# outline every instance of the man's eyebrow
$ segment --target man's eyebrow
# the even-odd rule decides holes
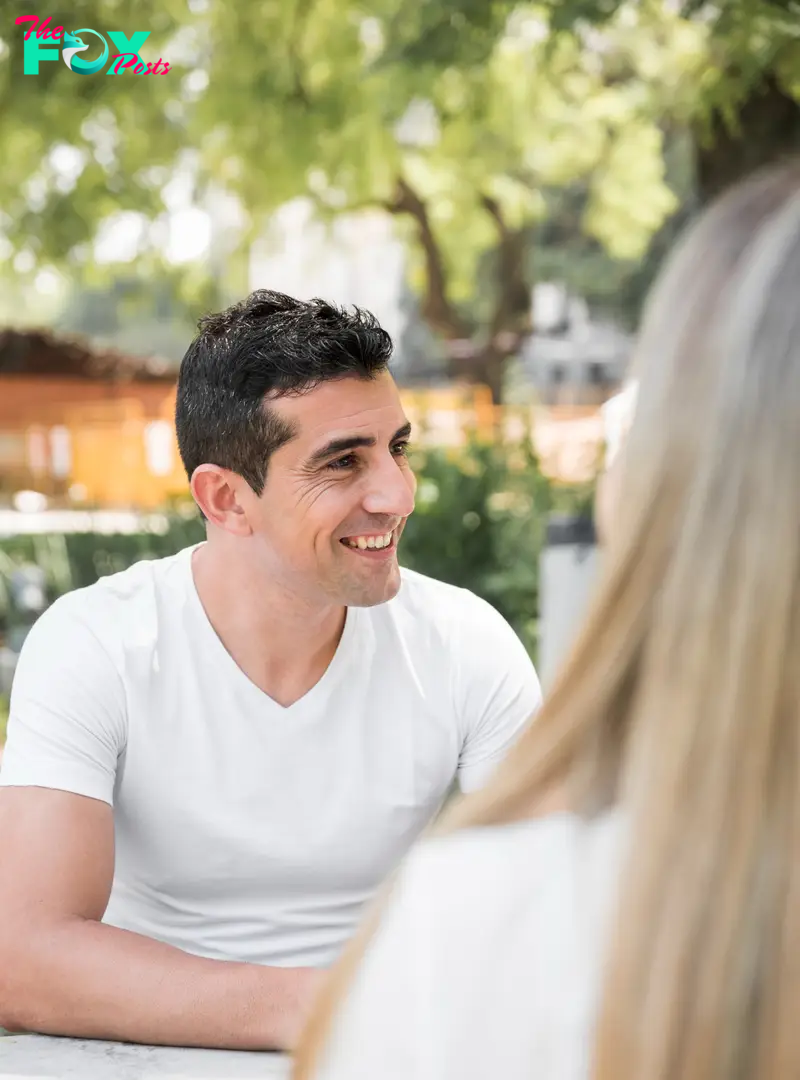
[[[376,440],[374,436],[347,436],[337,439],[333,439],[312,454],[307,464],[311,467],[322,463],[331,457],[355,449],[375,446]],[[402,427],[398,429],[389,442],[394,443],[401,439],[409,437],[412,427],[410,422],[406,422]]]

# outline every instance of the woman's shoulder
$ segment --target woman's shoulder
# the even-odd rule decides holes
[[[622,826],[618,811],[589,820],[565,812],[522,823],[464,830],[452,835],[425,840],[411,853],[396,883],[393,919],[406,930],[392,937],[413,937],[431,978],[448,971],[482,969],[486,978],[500,977],[500,968],[509,973],[517,967],[519,955],[537,954],[537,970],[542,974],[555,968],[567,971],[572,956],[577,978],[586,961],[593,963],[605,935],[604,930],[618,872]]]
[[[446,900],[454,891],[470,890],[469,894],[490,903],[493,899],[520,893],[529,898],[536,895],[537,888],[563,879],[565,883],[574,883],[576,875],[590,877],[612,875],[622,834],[621,816],[616,810],[591,819],[583,818],[573,813],[554,813],[537,819],[505,825],[465,829],[453,834],[430,838],[418,844],[407,860],[403,875],[403,887],[428,891]]]
[[[353,1080],[378,1074],[389,1079],[413,1076],[465,1080],[493,1075],[527,1076],[532,1060],[541,1065],[541,1074],[560,1079],[585,1076],[584,1054],[595,996],[609,886],[615,881],[620,824],[615,813],[589,821],[570,814],[555,814],[525,823],[466,830],[418,843],[395,877],[379,925],[368,946],[334,1031],[323,1080]]]

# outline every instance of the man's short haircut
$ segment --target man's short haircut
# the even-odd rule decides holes
[[[184,356],[179,373],[176,409],[176,430],[182,461],[189,479],[200,464],[211,463],[241,475],[259,496],[263,492],[270,456],[293,437],[296,432],[269,407],[269,399],[305,392],[324,382],[347,377],[370,379],[387,369],[392,352],[392,339],[370,312],[354,307],[350,311],[319,299],[301,301],[275,291],[258,289],[241,302],[199,321],[198,334]]]

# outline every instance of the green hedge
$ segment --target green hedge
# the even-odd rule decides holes
[[[429,451],[417,465],[419,480],[416,511],[408,521],[401,546],[401,562],[435,578],[470,589],[494,605],[509,621],[534,656],[536,652],[539,560],[547,515],[558,505],[559,492],[541,472],[536,459],[530,451],[475,443],[464,452]]]
[[[413,464],[419,481],[416,511],[408,521],[400,550],[400,563],[436,578],[469,588],[493,604],[510,622],[535,657],[537,632],[539,558],[547,515],[556,510],[584,509],[591,505],[592,489],[560,488],[542,474],[534,453],[523,448],[474,442],[459,451],[435,449],[415,454]],[[183,508],[169,511],[160,530],[134,535],[79,534],[38,537],[22,536],[0,541],[0,558],[33,560],[46,570],[52,596],[93,583],[99,577],[125,568],[137,560],[166,556],[203,539],[204,527],[196,514]]]

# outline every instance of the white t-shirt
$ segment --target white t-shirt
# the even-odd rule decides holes
[[[237,666],[208,621],[193,582],[190,548],[164,560],[146,561],[62,597],[40,618],[25,641],[15,676],[0,784],[54,787],[105,801],[114,807],[116,851],[114,883],[104,920],[206,957],[282,965],[328,966],[356,926],[364,904],[431,820],[457,777],[465,790],[481,785],[541,702],[538,680],[519,638],[494,608],[473,594],[404,569],[399,596],[381,606],[349,609],[339,647],[323,678],[299,701],[285,709],[259,690]]]
[[[587,1080],[590,1070],[594,1023],[600,988],[607,921],[614,901],[623,831],[618,811],[588,823],[565,813],[522,824],[468,831],[417,845],[400,873],[381,924],[367,951],[350,992],[338,1016],[315,1080],[525,1080]]]

